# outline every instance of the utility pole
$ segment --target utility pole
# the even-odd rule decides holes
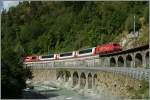
[[[135,34],[135,14],[134,16],[134,36]]]
[[[135,42],[135,46],[137,46],[138,45],[136,41],[138,38],[138,33],[135,33],[135,26],[136,28],[135,23],[135,14],[134,16],[134,30]]]
[[[134,20],[133,18],[134,21],[133,25],[134,23],[134,39],[135,47],[137,45],[136,42],[136,38],[135,27],[135,14],[134,16]]]

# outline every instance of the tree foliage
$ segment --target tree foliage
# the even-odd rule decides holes
[[[9,41],[14,41],[14,44],[19,41],[22,46],[24,51],[26,55],[39,54],[51,52],[51,53],[58,52],[70,51],[85,47],[97,46],[95,45],[110,42],[116,36],[120,33],[125,30],[129,32],[133,30],[133,16],[136,15],[136,29],[138,30],[140,27],[139,21],[139,17],[144,17],[146,21],[145,20],[145,24],[148,24],[147,17],[148,19],[148,2],[144,1],[138,2],[136,1],[130,2],[84,2],[86,1],[76,2],[72,1],[68,2],[45,2],[47,1],[42,2],[40,1],[36,2],[32,1],[30,2],[24,1],[26,2],[20,2],[18,6],[15,9],[14,7],[10,8],[8,12],[4,11],[2,14],[2,27],[3,27],[2,31],[11,39],[13,39]],[[18,40],[15,39],[17,36]]]

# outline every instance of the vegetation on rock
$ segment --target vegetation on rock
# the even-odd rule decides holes
[[[130,86],[127,86],[127,89],[129,93],[129,97],[133,99],[148,99],[149,97],[149,82],[145,80],[142,80],[140,85],[139,88],[140,89],[136,89]]]

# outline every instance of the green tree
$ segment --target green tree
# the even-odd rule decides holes
[[[20,56],[12,50],[13,49],[7,48],[5,46],[5,49],[2,45],[3,50],[2,48],[2,74],[1,73],[2,77],[1,79],[2,83],[1,85],[2,89],[2,98],[21,98],[22,90],[23,89],[25,88],[26,84],[25,85],[25,80],[26,76],[25,75],[25,71],[22,66],[21,59],[20,61]]]

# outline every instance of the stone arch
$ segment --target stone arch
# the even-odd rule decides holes
[[[68,81],[71,76],[71,73],[68,71],[66,71],[66,75],[65,78],[66,80],[64,81]]]
[[[146,68],[149,68],[149,51],[147,51],[145,56],[146,60]]]
[[[81,82],[80,80],[80,84],[81,88],[84,88],[86,84],[86,76],[84,72],[82,72],[80,78]]]
[[[73,86],[76,86],[78,83],[79,79],[78,72],[74,72],[73,75]]]
[[[132,62],[133,60],[131,55],[127,55],[126,58],[126,67],[132,67]]]
[[[93,79],[93,86],[96,86],[97,78],[97,74],[94,74]]]
[[[115,67],[116,65],[116,61],[114,57],[113,57],[111,58],[110,59],[110,67]]]
[[[63,79],[64,73],[63,71],[57,71],[57,74],[56,75],[58,80],[59,78]]]
[[[143,63],[142,57],[143,56],[139,53],[138,52],[135,56],[135,67],[142,67],[142,61]]]
[[[118,67],[124,67],[124,60],[122,56],[119,56],[118,59]]]
[[[92,74],[90,72],[88,75],[88,88],[91,89],[92,87]]]

